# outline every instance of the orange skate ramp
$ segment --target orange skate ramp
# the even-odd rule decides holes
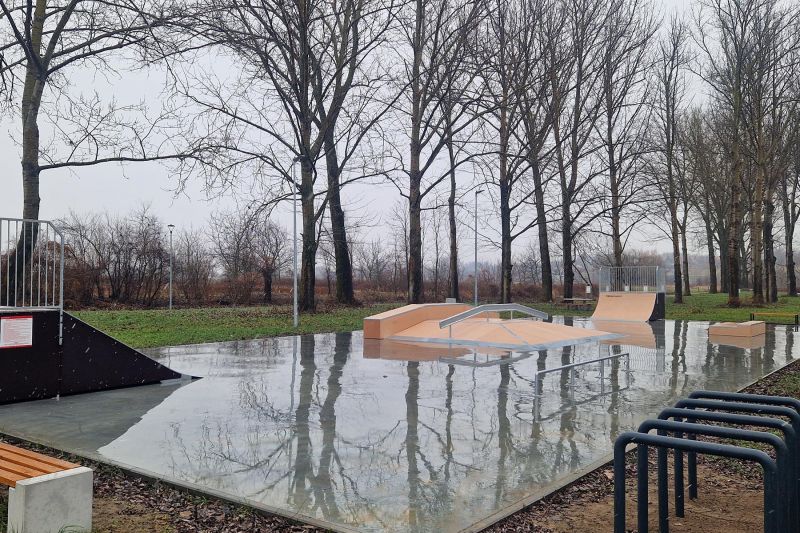
[[[385,339],[400,331],[427,320],[442,320],[470,309],[470,305],[455,303],[457,304],[440,303],[442,304],[411,304],[364,318],[364,339]]]
[[[595,320],[645,322],[661,318],[657,308],[659,302],[659,294],[647,292],[605,292],[600,294],[594,313],[591,318]]]
[[[386,339],[399,332],[423,321],[432,320],[439,321],[472,309],[470,305],[458,303],[429,303],[425,304],[410,304],[364,318],[364,339]],[[480,316],[494,318],[500,315],[490,312]]]

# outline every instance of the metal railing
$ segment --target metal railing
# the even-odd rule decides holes
[[[661,293],[665,292],[665,269],[658,266],[633,266],[617,267],[605,266],[600,268],[599,277],[599,292],[657,292]]]
[[[440,329],[451,326],[459,322],[478,315],[493,312],[510,312],[513,319],[513,312],[518,312],[530,316],[546,320],[550,318],[549,314],[543,312],[517,303],[508,303],[506,304],[483,304],[443,320],[439,322]]]
[[[64,236],[51,221],[10,218],[0,218],[0,309],[22,310],[57,309],[63,316],[64,290]],[[62,320],[60,320],[59,333],[59,343],[63,336]]]

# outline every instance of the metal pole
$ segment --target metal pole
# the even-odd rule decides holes
[[[174,255],[173,240],[173,234],[174,224],[168,225],[170,236],[170,251],[169,274],[169,310],[172,310],[173,306],[173,259]]]
[[[297,260],[297,205],[296,170],[296,164],[300,158],[295,158],[292,165],[292,179],[293,201],[293,325],[296,329],[299,324],[298,299],[298,283]]]

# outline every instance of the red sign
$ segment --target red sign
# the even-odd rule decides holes
[[[0,349],[31,347],[33,334],[33,315],[22,316],[0,317]]]

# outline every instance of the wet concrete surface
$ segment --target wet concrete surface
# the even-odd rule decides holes
[[[475,530],[550,492],[609,458],[614,438],[695,389],[736,390],[795,359],[793,327],[770,326],[765,337],[745,347],[709,342],[706,323],[659,321],[646,332],[631,326],[630,344],[588,344],[533,353],[443,351],[442,359],[413,357],[419,348],[410,344],[408,361],[394,345],[391,360],[364,353],[361,332],[187,346],[150,350],[150,355],[177,371],[204,378],[194,381],[117,390],[0,407],[0,432],[146,472],[251,503],[287,515],[340,530],[414,532]],[[590,321],[574,319],[575,326],[591,327]],[[605,361],[563,367],[600,358]]]

